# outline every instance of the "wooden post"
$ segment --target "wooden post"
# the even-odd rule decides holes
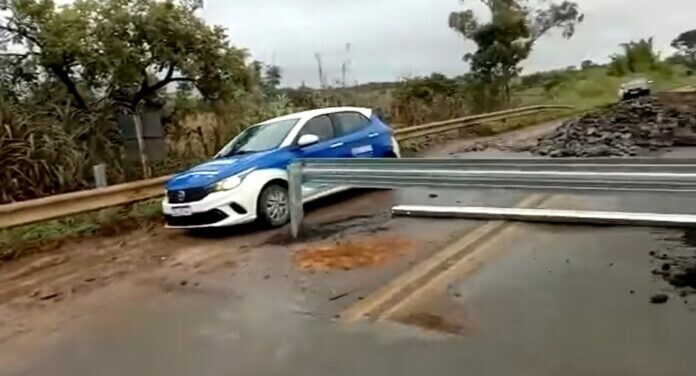
[[[147,179],[151,177],[148,161],[145,149],[145,142],[143,136],[142,124],[140,116],[136,113],[132,114],[135,129],[138,146],[140,158],[140,160],[144,178]]]

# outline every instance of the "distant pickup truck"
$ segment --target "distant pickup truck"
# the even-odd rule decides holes
[[[636,79],[623,84],[622,84],[620,88],[618,93],[621,100],[627,100],[643,96],[647,96],[651,95],[651,87],[652,81],[645,79]]]

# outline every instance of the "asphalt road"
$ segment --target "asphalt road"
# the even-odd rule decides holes
[[[446,375],[468,373],[479,375],[589,375],[691,375],[696,367],[690,344],[696,336],[696,316],[691,298],[684,299],[650,271],[657,266],[648,252],[695,252],[683,231],[642,228],[574,227],[514,224],[481,246],[479,258],[454,264],[415,293],[383,320],[346,324],[336,315],[369,297],[371,292],[483,223],[479,221],[390,218],[384,208],[395,202],[440,204],[513,205],[526,195],[512,192],[440,191],[418,189],[399,192],[374,192],[354,197],[350,216],[332,217],[347,205],[329,206],[308,216],[313,229],[301,243],[289,243],[285,232],[276,232],[251,245],[240,246],[236,236],[215,240],[217,253],[229,252],[224,265],[163,280],[156,275],[142,275],[113,284],[71,304],[83,314],[15,340],[0,342],[0,375],[268,375],[352,375],[359,374],[402,375]],[[556,198],[546,203],[552,207],[673,210],[694,211],[693,200],[682,197],[591,197]],[[190,249],[184,254],[193,265],[210,248]],[[671,299],[664,305],[649,304],[651,295],[665,291]],[[56,304],[45,309],[68,309]]]

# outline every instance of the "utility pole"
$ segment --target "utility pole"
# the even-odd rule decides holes
[[[342,87],[346,87],[347,81],[347,77],[352,64],[351,63],[350,55],[351,45],[352,44],[348,43],[347,42],[345,50],[346,54],[346,59],[342,65],[341,68],[342,74],[342,78],[341,83]]]
[[[324,73],[321,59],[321,55],[319,53],[315,53],[315,58],[317,62],[319,79],[320,86],[322,89],[326,88],[326,82],[325,73]]]

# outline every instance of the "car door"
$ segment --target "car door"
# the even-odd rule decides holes
[[[297,158],[339,158],[344,156],[345,152],[342,148],[343,144],[336,140],[336,131],[332,120],[329,115],[320,115],[308,120],[302,127],[295,139],[294,144],[297,144],[301,136],[308,134],[313,134],[319,137],[319,142],[297,149],[296,154]]]
[[[345,157],[345,153],[344,144],[337,141],[335,127],[329,115],[320,115],[309,120],[304,124],[292,144],[296,145],[302,135],[313,134],[319,137],[319,141],[314,144],[295,149],[294,153],[296,158],[340,158]],[[333,186],[322,184],[317,185],[313,184],[303,184],[302,189],[305,198],[321,193],[329,189],[333,188]]]
[[[352,158],[368,158],[374,156],[374,146],[371,140],[378,134],[371,134],[369,128],[370,120],[359,112],[351,111],[333,113],[331,116],[337,133],[336,142],[343,149],[341,154],[345,157]]]

